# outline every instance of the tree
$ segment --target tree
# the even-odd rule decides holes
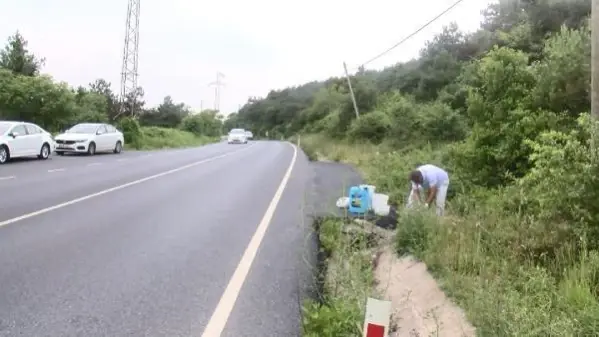
[[[103,79],[98,79],[94,82],[89,84],[89,91],[104,96],[106,100],[106,110],[108,115],[108,119],[112,120],[118,115],[120,107],[119,100],[117,96],[111,88],[111,84]]]
[[[197,114],[189,115],[183,118],[182,123],[182,129],[193,133],[198,135],[202,135],[211,137],[215,137],[221,135],[223,123],[219,117],[220,116],[217,111],[211,110],[205,110]]]
[[[184,118],[190,114],[190,110],[182,103],[176,104],[170,96],[166,96],[161,104],[156,109],[144,111],[140,116],[140,123],[143,125],[174,128],[179,126]]]
[[[40,59],[27,50],[28,43],[18,31],[14,35],[8,38],[8,42],[3,51],[0,51],[0,67],[10,70],[16,74],[27,76],[34,76],[38,75],[45,61],[44,58]]]

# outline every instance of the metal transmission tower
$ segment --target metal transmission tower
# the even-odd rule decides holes
[[[133,96],[135,98],[135,94],[138,89],[137,81],[138,73],[138,58],[139,36],[140,0],[128,0],[128,4],[124,44],[121,77],[121,110],[119,114],[124,113],[124,104],[129,96]],[[132,102],[131,110],[132,114],[135,112],[135,99]]]
[[[214,109],[215,111],[219,111],[220,97],[220,88],[225,85],[221,80],[226,76],[220,72],[217,72],[216,77],[216,81],[209,84],[210,86],[214,86],[215,88],[215,92]]]

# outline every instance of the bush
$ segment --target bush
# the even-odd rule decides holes
[[[141,127],[143,143],[141,149],[159,149],[170,148],[191,147],[201,145],[218,140],[216,138],[202,137],[189,132],[170,128],[150,127]]]
[[[129,117],[125,117],[120,119],[118,123],[118,127],[123,133],[126,146],[128,145],[136,149],[140,149],[143,145],[143,134],[141,130],[141,126],[137,120]]]
[[[391,127],[391,118],[386,114],[379,111],[375,111],[364,115],[353,121],[349,133],[349,137],[354,140],[368,140],[379,144],[383,139],[385,139]]]
[[[429,212],[417,209],[404,212],[398,222],[398,229],[396,235],[396,250],[400,255],[411,254],[417,256],[422,256],[422,254],[428,250],[430,243],[438,224],[437,225],[436,217]]]
[[[186,116],[182,121],[181,128],[182,130],[190,132],[196,135],[201,136],[216,137],[221,135],[222,124],[220,120],[216,118],[216,114],[212,112],[203,112],[198,114]]]
[[[538,214],[539,218],[549,226],[566,222],[569,226],[548,227],[552,231],[560,231],[564,235],[570,236],[568,242],[584,235],[588,235],[592,249],[599,248],[599,205],[596,201],[599,197],[599,155],[597,151],[599,132],[599,124],[587,114],[583,114],[578,119],[578,126],[568,133],[549,131],[542,134],[536,140],[527,142],[533,150],[530,158],[534,165],[530,172],[519,182],[519,186],[531,192],[521,201],[529,206],[529,211]]]

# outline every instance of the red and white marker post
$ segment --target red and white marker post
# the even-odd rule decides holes
[[[391,309],[391,302],[369,298],[367,299],[365,319],[363,330],[363,336],[368,337],[387,337],[389,333],[389,325]]]

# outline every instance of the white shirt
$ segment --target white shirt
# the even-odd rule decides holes
[[[423,187],[428,188],[441,185],[449,181],[448,173],[444,170],[436,166],[430,164],[426,164],[421,166],[416,169],[421,172],[423,177],[423,182],[422,187],[412,181],[412,190],[417,190],[423,188]]]

